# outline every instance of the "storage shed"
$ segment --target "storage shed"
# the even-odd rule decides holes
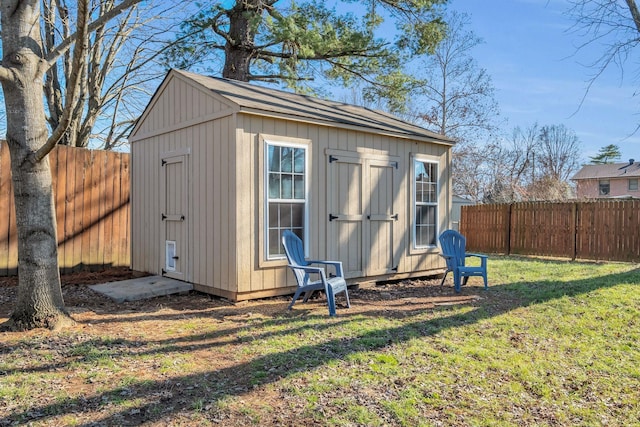
[[[195,289],[237,301],[291,293],[296,283],[288,270],[279,238],[285,229],[291,229],[304,239],[307,255],[312,258],[342,260],[347,279],[352,282],[421,276],[444,268],[437,244],[437,233],[450,226],[451,195],[451,140],[379,111],[285,92],[241,82],[171,70],[156,92],[130,135],[132,182],[132,269],[192,282]]]

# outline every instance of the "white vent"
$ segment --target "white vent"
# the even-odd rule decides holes
[[[165,270],[171,272],[176,271],[176,241],[166,241],[165,248]]]

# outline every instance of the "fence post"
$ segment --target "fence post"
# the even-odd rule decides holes
[[[512,218],[512,211],[513,203],[508,204],[508,215],[506,223],[507,223],[507,238],[506,251],[507,255],[511,255],[511,240]]]
[[[577,245],[578,223],[578,208],[579,210],[578,202],[574,202],[572,205],[572,213],[571,217],[572,225],[571,223],[572,237],[572,244],[573,250],[572,259],[574,262],[577,258],[577,251],[578,253]]]

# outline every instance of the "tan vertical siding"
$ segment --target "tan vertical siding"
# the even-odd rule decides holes
[[[311,179],[310,193],[315,195],[311,206],[312,212],[310,219],[311,223],[317,226],[318,233],[316,241],[311,249],[314,254],[328,254],[327,241],[328,237],[326,215],[327,197],[326,184],[317,179]],[[327,171],[327,162],[323,151],[323,144],[319,141],[328,141],[330,129],[326,127],[315,127],[310,128],[309,138],[316,142],[313,146],[313,158],[320,157],[322,160],[318,162],[312,162],[311,172],[313,176],[326,177]]]
[[[223,165],[228,162],[220,156],[223,143],[222,138],[220,120],[210,124],[210,129],[214,138],[211,142],[213,150],[213,157],[211,160],[213,163],[213,177],[212,188],[216,199],[211,206],[212,208],[212,216],[209,220],[214,224],[212,230],[213,238],[208,245],[212,245],[212,256],[209,269],[213,269],[212,275],[213,281],[207,281],[206,284],[224,289],[223,284],[223,272],[220,264],[221,260],[221,253],[225,248],[222,247],[221,238],[222,229],[224,228],[221,222],[221,212],[223,208],[221,199],[224,200],[224,194],[222,186]]]
[[[252,231],[252,225],[255,209],[252,203],[255,186],[253,182],[257,171],[255,167],[256,150],[254,147],[257,143],[251,140],[244,141],[242,132],[238,130],[235,136],[239,143],[232,145],[233,153],[232,155],[238,166],[236,172],[235,189],[236,201],[235,206],[229,206],[234,209],[235,227],[239,235],[236,242],[236,246],[231,264],[236,266],[236,276],[239,292],[247,292],[253,290],[249,287],[251,284],[250,278],[252,268],[251,264],[243,261],[244,258],[248,258],[252,251],[252,243],[255,235]],[[263,290],[265,283],[257,283],[254,290]],[[240,127],[244,121],[244,116],[239,122]]]
[[[200,236],[204,239],[206,244],[205,263],[206,268],[204,275],[201,279],[204,283],[212,286],[216,283],[214,274],[219,269],[216,265],[215,257],[216,253],[216,249],[214,246],[217,234],[215,230],[218,223],[214,215],[214,202],[220,193],[216,193],[216,186],[219,182],[215,178],[216,168],[219,169],[216,162],[220,163],[220,159],[215,157],[214,153],[217,145],[219,147],[219,139],[216,139],[213,123],[209,122],[203,127],[202,131],[211,138],[205,145],[203,156],[207,164],[205,171],[206,177],[205,182],[207,189],[203,198],[205,201],[205,216],[210,215],[206,223],[206,231],[200,230]],[[204,136],[203,140],[208,139]]]

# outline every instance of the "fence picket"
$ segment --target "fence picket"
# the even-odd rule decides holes
[[[10,180],[0,180],[0,206],[4,209],[4,214],[0,216],[0,275],[6,276],[9,264],[9,255],[10,235],[11,231],[10,224],[11,217],[15,214],[11,211],[12,205],[12,189]],[[8,151],[8,147],[5,143],[0,146],[0,177],[10,173],[10,159]]]

